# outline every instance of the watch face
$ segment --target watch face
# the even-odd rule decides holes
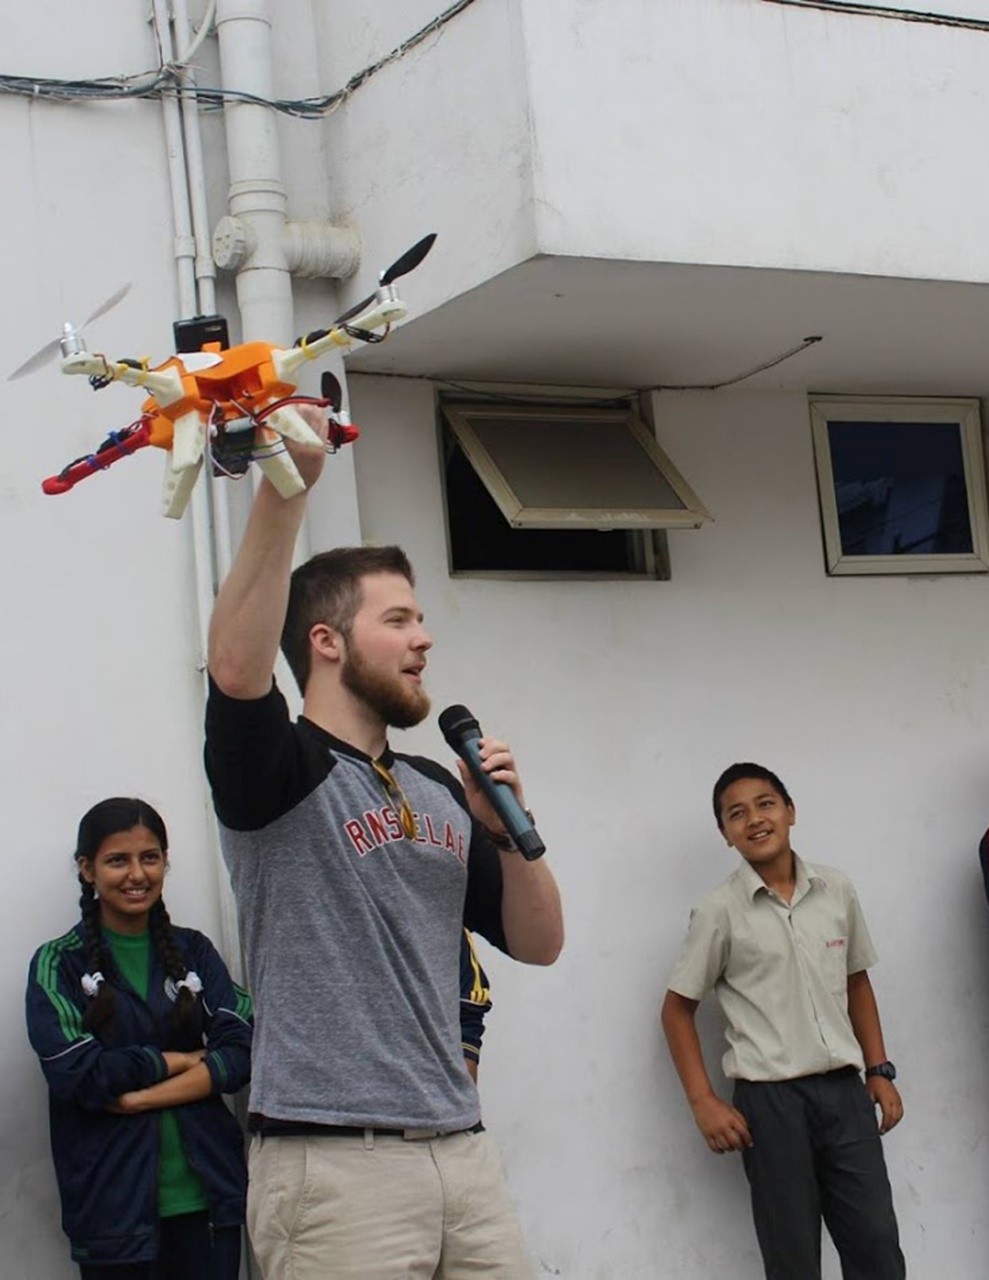
[[[893,1082],[896,1078],[896,1070],[894,1066],[891,1062],[886,1062],[869,1069],[867,1074],[871,1076],[879,1076]]]

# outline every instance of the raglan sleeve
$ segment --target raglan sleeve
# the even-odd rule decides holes
[[[699,1001],[711,991],[727,966],[729,950],[729,934],[726,910],[717,903],[702,903],[692,910],[686,937],[668,986],[670,990],[688,999]]]
[[[314,785],[307,777],[285,699],[273,680],[269,693],[258,699],[235,699],[224,693],[210,677],[205,720],[205,767],[217,816],[223,825],[237,831],[259,830],[290,810]]]
[[[446,788],[470,825],[467,843],[467,880],[463,910],[463,926],[471,932],[479,934],[498,949],[510,955],[502,919],[503,878],[500,855],[481,824],[471,814],[462,784],[447,768],[425,757],[406,757],[412,764],[428,777]]]
[[[464,926],[472,932],[478,933],[503,953],[510,954],[502,918],[502,898],[503,882],[500,855],[481,825],[472,817],[472,830],[468,861],[468,877],[464,911]]]
[[[120,1048],[106,1048],[83,1026],[84,1008],[83,999],[65,973],[56,944],[44,944],[30,962],[26,996],[26,1014],[28,1035],[52,1094],[62,1101],[71,1101],[88,1110],[101,1110],[122,1094],[151,1086],[167,1078],[167,1067],[161,1051],[154,1045],[137,1045]]]

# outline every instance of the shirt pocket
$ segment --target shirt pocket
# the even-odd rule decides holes
[[[836,935],[820,940],[820,971],[827,989],[836,995],[844,996],[847,990],[847,969],[848,937],[843,935]]]

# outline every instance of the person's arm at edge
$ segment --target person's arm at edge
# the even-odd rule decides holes
[[[706,1069],[695,1023],[695,1015],[699,1002],[668,989],[663,1002],[661,1020],[671,1056],[696,1123],[711,1151],[721,1155],[728,1150],[739,1151],[754,1144],[745,1119],[737,1109],[719,1098],[715,1092]]]
[[[320,476],[325,458],[325,450],[286,441],[286,446],[306,484],[306,492],[284,500],[266,479],[262,481],[255,498],[245,533],[229,573],[217,596],[209,628],[208,667],[215,684],[228,696],[246,700],[260,698],[269,692],[287,604],[294,545],[305,514],[308,491]],[[325,414],[305,406],[299,412],[325,441],[328,427]]]
[[[847,984],[848,1012],[854,1034],[861,1048],[866,1067],[878,1065],[887,1059],[877,1004],[867,971],[863,970],[848,975]],[[880,1076],[872,1076],[865,1079],[866,1087],[874,1103],[880,1107],[881,1115],[880,1133],[884,1134],[897,1125],[904,1115],[903,1103],[894,1083]]]

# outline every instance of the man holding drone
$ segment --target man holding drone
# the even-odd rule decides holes
[[[327,552],[291,573],[291,559],[308,492],[283,500],[266,479],[261,486],[237,558],[216,602],[210,633],[206,761],[240,918],[257,1018],[252,1080],[249,1220],[252,1242],[267,1280],[394,1280],[397,1275],[452,1280],[477,1274],[507,1280],[534,1277],[493,1145],[480,1123],[478,1100],[460,1051],[457,957],[463,924],[522,962],[551,965],[563,945],[562,913],[556,883],[544,860],[524,860],[483,789],[464,766],[461,784],[433,761],[392,753],[386,732],[420,723],[430,708],[421,680],[431,642],[415,599],[412,568],[399,548],[353,548]],[[505,743],[481,738],[478,768],[526,807],[513,756]],[[293,725],[271,673],[279,640],[304,696],[304,715]],[[286,442],[308,491],[319,479],[326,455],[321,448]],[[324,416],[303,408],[308,424],[325,440]]]

